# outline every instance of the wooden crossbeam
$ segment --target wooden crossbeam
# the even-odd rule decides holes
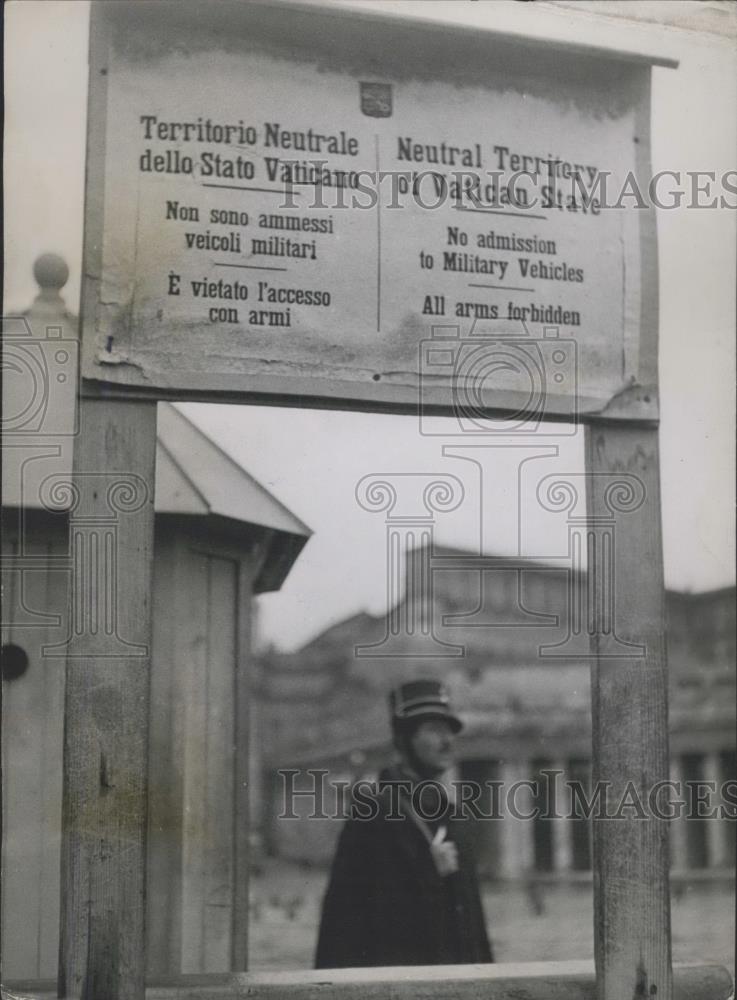
[[[147,985],[146,1000],[299,1000],[425,1000],[586,1000],[596,1000],[596,977],[592,962],[568,961],[508,964],[273,972],[187,976]],[[674,1000],[728,1000],[732,995],[732,979],[727,969],[718,965],[691,963],[674,966]],[[22,1000],[46,1000],[56,995],[52,983],[10,983],[7,988]],[[637,996],[634,982],[632,995]]]

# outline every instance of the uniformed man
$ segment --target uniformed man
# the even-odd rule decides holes
[[[399,757],[398,765],[381,773],[372,795],[356,793],[353,811],[341,833],[323,906],[316,957],[316,968],[492,962],[466,820],[455,809],[439,779],[453,764],[454,738],[463,725],[451,709],[447,690],[435,680],[419,680],[403,684],[389,696],[394,741]]]

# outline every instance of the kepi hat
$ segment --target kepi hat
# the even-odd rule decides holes
[[[439,718],[448,722],[453,732],[458,733],[463,727],[462,720],[451,710],[449,693],[443,684],[434,680],[415,680],[400,685],[389,694],[389,702],[392,724],[395,728],[403,723],[428,718]]]

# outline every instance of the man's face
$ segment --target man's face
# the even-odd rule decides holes
[[[438,775],[447,770],[454,762],[454,749],[455,737],[449,723],[442,719],[428,719],[421,722],[410,739],[413,752],[417,759],[428,773]]]

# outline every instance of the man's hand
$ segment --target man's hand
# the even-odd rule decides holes
[[[437,871],[441,877],[445,877],[458,871],[458,851],[456,845],[451,841],[446,841],[447,829],[441,824],[430,845],[430,849]]]

